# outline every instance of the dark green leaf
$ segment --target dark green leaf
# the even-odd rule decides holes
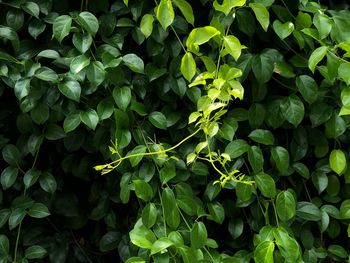
[[[42,218],[46,217],[50,215],[50,213],[46,205],[45,205],[41,203],[34,203],[32,207],[29,209],[28,214],[30,216],[34,218]]]
[[[267,145],[273,145],[274,143],[274,137],[272,133],[268,130],[258,129],[254,130],[248,135],[248,137],[256,142]]]
[[[42,247],[38,245],[34,245],[34,246],[29,247],[25,250],[24,255],[26,259],[39,259],[44,257],[47,253],[47,251]]]
[[[207,238],[207,231],[205,226],[204,223],[200,222],[196,222],[193,226],[190,233],[191,247],[195,249],[197,249],[201,248],[206,244]]]
[[[274,181],[271,176],[263,172],[260,172],[254,176],[258,189],[261,191],[262,195],[268,198],[274,198],[276,194],[276,186]]]

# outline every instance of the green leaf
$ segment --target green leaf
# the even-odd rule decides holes
[[[37,19],[34,19],[29,23],[28,28],[28,33],[35,39],[37,39],[38,36],[44,32],[46,28],[46,24],[42,21]]]
[[[99,28],[98,20],[97,19],[92,13],[85,11],[83,12],[81,12],[78,16],[78,20],[79,22],[85,30],[93,36],[96,34]]]
[[[276,186],[274,181],[272,177],[269,175],[263,172],[260,172],[254,176],[258,189],[261,191],[262,195],[268,198],[274,198],[276,194]]]
[[[217,0],[215,0],[213,4],[214,9],[218,11],[223,12],[227,17],[228,15],[234,7],[240,7],[245,5],[246,1],[247,0],[227,0],[219,1],[223,4],[219,4]]]
[[[147,147],[144,145],[139,145],[134,148],[134,149],[129,152],[128,152],[127,156],[136,155],[138,156],[130,157],[129,156],[129,160],[132,167],[134,167],[142,160],[143,156],[143,155],[146,151]]]
[[[336,138],[343,134],[346,130],[346,124],[343,118],[337,115],[338,114],[333,114],[332,118],[326,122],[325,127],[326,125],[325,135],[329,138]]]
[[[153,111],[155,112],[150,113],[148,117],[149,121],[157,128],[160,129],[164,129],[164,131],[167,127],[167,120],[164,114],[160,112],[156,111]]]
[[[338,74],[340,78],[341,79],[348,85],[350,85],[350,63],[344,63],[340,64],[340,65],[338,69]]]
[[[8,40],[12,42],[11,43],[13,47],[16,52],[18,51],[20,46],[19,39],[17,34],[12,28],[3,26],[0,26],[0,37]]]
[[[194,25],[194,18],[193,11],[191,6],[187,1],[183,0],[173,0],[174,4],[178,7],[188,23],[191,23],[189,24]]]
[[[7,11],[6,18],[6,22],[9,27],[16,31],[20,29],[23,26],[24,22],[24,15],[22,11],[18,9],[10,9]]]
[[[169,181],[176,176],[176,172],[175,165],[171,163],[167,164],[161,168],[159,172],[160,180],[162,184],[166,184]]]
[[[11,213],[10,209],[1,209],[0,212],[0,229],[5,225],[9,218]],[[0,253],[1,255],[1,251]]]
[[[219,224],[222,224],[225,218],[225,212],[224,208],[221,203],[217,202],[212,202],[214,203],[209,203],[208,206],[209,214],[208,219],[211,220],[212,220]]]
[[[240,139],[236,139],[228,144],[225,149],[225,153],[227,153],[230,157],[232,159],[236,158],[240,156],[248,151],[249,147],[248,143],[245,141]]]
[[[47,172],[45,172],[40,176],[39,181],[39,183],[42,189],[47,192],[52,194],[55,193],[55,192],[57,188],[57,184],[56,180],[53,175]]]
[[[309,221],[320,221],[321,219],[321,213],[318,207],[312,203],[308,202],[298,202],[297,204],[297,208],[296,215],[302,219]]]
[[[345,200],[341,203],[339,217],[343,219],[350,219],[350,199],[346,199],[348,200]]]
[[[288,151],[284,147],[278,146],[271,148],[271,155],[276,165],[279,172],[284,173],[288,170],[289,166],[289,155]]]
[[[334,255],[345,260],[347,257],[348,259],[348,254],[347,252],[342,246],[338,245],[330,245],[328,248],[328,252],[329,252]]]
[[[153,30],[153,24],[154,20],[153,16],[149,14],[146,14],[142,17],[140,25],[140,29],[143,35],[147,38],[152,34]]]
[[[192,55],[192,53],[188,52],[185,53],[181,60],[181,67],[180,67],[182,75],[183,75],[188,82],[191,82],[192,79],[196,73],[196,64],[194,59]]]
[[[227,36],[224,36],[223,41],[224,39],[224,43],[225,51],[228,53],[237,61],[241,54],[241,50],[246,47],[244,46],[242,46],[238,38],[235,37],[231,35]]]
[[[256,17],[256,18],[264,30],[265,31],[267,31],[269,24],[269,13],[265,6],[263,4],[259,3],[250,3],[249,6],[253,11]]]
[[[2,171],[0,180],[3,188],[5,190],[11,187],[15,182],[17,178],[19,169],[15,167],[7,167]]]
[[[279,37],[282,40],[286,38],[290,35],[291,35],[294,30],[294,24],[291,22],[287,22],[283,24],[278,20],[275,20],[273,24],[273,28],[276,33]]]
[[[9,164],[13,166],[17,166],[20,163],[21,159],[21,154],[16,146],[11,144],[7,144],[2,150],[2,156],[5,161]]]
[[[144,73],[144,63],[142,59],[136,55],[131,53],[132,54],[128,54],[122,57],[122,59],[125,65],[131,70],[137,73]]]
[[[164,253],[168,247],[172,246],[174,244],[169,238],[165,237],[161,237],[161,238],[157,240],[157,241],[153,243],[151,250],[151,255],[153,255],[159,253]]]
[[[113,250],[116,249],[121,238],[120,235],[120,233],[116,231],[110,231],[101,237],[99,244],[99,247],[102,253],[103,252],[108,252]]]
[[[84,55],[80,55],[78,56],[73,58],[70,64],[70,69],[73,74],[77,74],[82,70],[88,66],[89,66],[90,62],[90,58],[89,58]]]
[[[256,263],[274,263],[273,254],[275,246],[273,241],[264,241],[260,243],[259,244],[255,249],[254,252],[254,259]]]
[[[296,78],[296,85],[303,98],[310,104],[314,103],[317,99],[318,90],[318,86],[315,80],[311,77],[307,75],[301,75]]]
[[[285,222],[289,220],[295,216],[296,214],[296,204],[295,199],[293,195],[290,191],[282,191],[277,195],[276,202],[276,206],[277,214],[280,219]]]
[[[10,215],[8,223],[9,223],[9,229],[12,230],[20,224],[24,218],[26,214],[26,211],[22,208],[17,208],[13,210],[12,211]]]
[[[274,137],[270,130],[265,130],[261,129],[258,129],[254,130],[247,136],[251,139],[256,142],[266,145],[273,145],[274,143]]]
[[[341,100],[344,107],[349,108],[350,108],[350,88],[343,88],[341,92]]]
[[[78,127],[81,122],[80,113],[74,112],[72,112],[68,114],[65,119],[63,125],[64,130],[66,133],[70,132],[74,130]]]
[[[22,7],[22,9],[30,15],[35,17],[38,18],[39,18],[40,9],[38,5],[39,4],[37,4],[33,2],[27,2],[23,3],[21,7]]]
[[[29,209],[28,214],[30,216],[34,218],[42,218],[46,217],[50,215],[50,213],[46,205],[45,205],[41,203],[34,203],[32,207]]]
[[[100,120],[102,120],[110,118],[113,113],[114,109],[114,106],[112,100],[108,99],[106,99],[101,101],[100,101],[98,105],[97,106],[97,112]]]
[[[262,152],[260,148],[256,146],[251,146],[248,150],[248,159],[251,166],[254,172],[255,173],[260,172],[263,168],[264,162],[264,158]]]
[[[267,83],[265,82],[269,81],[273,73],[274,68],[273,63],[270,56],[265,53],[261,53],[263,54],[255,55],[253,58],[252,64],[252,68],[254,75],[257,79],[260,84]]]
[[[143,208],[141,218],[142,218],[142,222],[146,227],[150,228],[156,223],[157,217],[158,216],[157,209],[154,203],[149,203]]]
[[[178,210],[174,193],[169,187],[168,187],[163,190],[161,198],[162,205],[164,210],[163,215],[164,213],[165,220],[168,226],[175,229],[179,226],[180,222],[180,215]]]
[[[113,90],[113,96],[114,100],[119,108],[125,111],[129,105],[131,100],[131,91],[130,87],[126,86],[122,86],[124,87],[115,87]]]
[[[332,151],[330,154],[329,161],[330,167],[333,171],[339,175],[343,174],[345,172],[347,167],[347,163],[345,155],[343,151],[341,150],[332,150]]]
[[[90,129],[95,130],[96,127],[99,121],[99,118],[95,110],[91,109],[89,109],[85,111],[80,113],[80,118],[83,123],[90,128]]]
[[[35,77],[44,81],[56,83],[54,82],[58,82],[58,76],[56,72],[49,68],[46,67],[42,67],[35,71]]]
[[[129,232],[130,239],[133,244],[137,246],[142,248],[151,249],[153,244],[156,240],[154,233],[144,226],[142,224],[140,227],[136,228]]]
[[[16,97],[20,100],[21,100],[29,94],[30,88],[30,83],[31,79],[20,79],[20,80],[16,82],[14,90],[15,92]]]
[[[26,259],[40,259],[44,257],[47,253],[47,251],[42,247],[38,245],[34,245],[29,247],[25,250],[24,255]]]
[[[204,223],[200,222],[195,222],[192,228],[190,233],[191,247],[195,249],[199,249],[203,247],[206,244],[207,240],[207,231],[205,226]]]
[[[92,84],[95,86],[97,86],[101,84],[105,79],[106,73],[104,66],[101,62],[97,61],[94,61],[90,63],[90,64],[87,68],[86,72],[87,76],[87,78],[90,82]]]
[[[244,228],[244,224],[242,218],[234,218],[229,221],[229,225],[228,228],[229,232],[233,239],[236,239],[242,235]]]
[[[128,259],[125,263],[145,263],[147,262],[143,259],[139,257],[132,257]],[[127,2],[127,0],[124,0],[124,2]]]
[[[282,102],[280,106],[281,112],[285,119],[296,127],[301,123],[304,117],[304,111],[305,111],[303,102],[300,99],[300,98],[295,95],[290,95],[289,97],[285,98]]]
[[[320,13],[316,12],[313,18],[313,23],[317,29],[321,40],[327,37],[331,31],[332,29],[333,23],[331,19],[326,15],[322,13]]]
[[[171,0],[161,0],[157,8],[156,12],[156,16],[158,20],[165,31],[167,28],[167,27],[171,25],[175,17],[175,16]]]
[[[75,33],[73,36],[72,40],[73,44],[78,50],[78,51],[82,53],[82,54],[89,50],[92,43],[92,38],[90,33],[86,32],[82,33],[84,34],[79,33]]]
[[[308,61],[308,66],[312,72],[313,74],[315,70],[315,69],[319,62],[323,59],[327,52],[328,48],[327,46],[321,46],[313,51]]]
[[[150,201],[153,196],[153,192],[152,188],[148,183],[143,180],[133,180],[133,183],[135,187],[135,190],[136,196],[144,201]]]
[[[38,179],[40,175],[40,171],[38,169],[34,168],[33,168],[29,170],[28,170],[25,174],[23,178],[24,186],[25,184],[26,189],[30,188],[33,184],[35,184]]]
[[[4,256],[4,257],[8,255],[9,253],[9,240],[7,236],[5,235],[0,235],[0,256]],[[6,262],[5,260],[4,263]]]
[[[70,16],[66,15],[62,15],[58,17],[57,17],[54,22],[53,25],[53,34],[56,39],[61,43],[64,38],[68,35],[71,29],[72,19]]]
[[[293,237],[291,237],[287,231],[281,227],[278,227],[274,232],[275,240],[276,238],[276,243],[281,254],[286,260],[287,258],[286,262],[291,263],[298,262],[302,262],[301,257],[299,244],[297,242]]]

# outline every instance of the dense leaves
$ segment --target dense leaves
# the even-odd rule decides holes
[[[0,262],[265,262],[345,262],[349,260],[350,178],[349,156],[350,74],[350,13],[346,1],[284,1],[262,0],[206,0],[112,1],[24,0],[20,1],[1,1],[0,38],[0,128],[1,171],[0,180]]]

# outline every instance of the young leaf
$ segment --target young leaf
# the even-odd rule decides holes
[[[56,39],[60,42],[69,34],[71,27],[72,22],[72,18],[70,16],[66,15],[63,15],[56,18],[53,24],[53,34]]]
[[[163,237],[157,240],[157,241],[153,243],[151,250],[151,255],[157,254],[157,253],[161,252],[161,253],[166,250],[166,249],[174,244],[170,239],[166,237]]]
[[[149,14],[146,14],[142,17],[140,25],[140,29],[143,35],[147,38],[152,34],[153,28],[153,24],[154,20],[153,16]]]
[[[204,27],[196,28],[191,31],[186,41],[186,45],[191,51],[191,47],[194,46],[202,45],[203,44],[209,42],[210,39],[216,36],[222,34],[214,27],[210,26],[206,26]]]
[[[183,0],[173,0],[174,4],[178,7],[188,23],[190,23],[193,27],[194,23],[194,18],[193,11],[191,6],[187,1]]]
[[[164,30],[166,30],[168,26],[170,26],[171,25],[173,21],[175,16],[171,0],[161,0],[157,8],[156,15],[157,18]]]
[[[308,61],[308,66],[312,72],[313,74],[315,70],[315,69],[319,62],[323,59],[327,52],[328,48],[327,46],[321,46],[313,51]]]
[[[191,52],[187,52],[186,53],[182,58],[181,63],[181,67],[180,67],[182,75],[183,75],[188,82],[192,82],[191,81],[196,72],[196,64]]]
[[[343,151],[341,150],[332,150],[331,155],[330,153],[329,161],[330,167],[333,171],[339,175],[343,174],[345,172],[347,165],[347,163],[345,155]]]
[[[234,7],[240,7],[245,5],[246,1],[247,0],[226,0],[220,1],[218,1],[223,3],[221,4],[219,4],[217,0],[215,0],[213,4],[214,9],[218,11],[223,12],[227,17],[228,15]]]
[[[273,254],[275,246],[273,241],[271,241],[267,240],[260,243],[259,244],[255,249],[254,252],[254,259],[256,263],[274,263]]]
[[[240,41],[235,37],[231,35],[230,36],[226,36],[223,38],[224,40],[225,51],[228,53],[237,61],[241,54],[241,50],[246,47],[241,45]]]
[[[156,238],[153,232],[146,227],[142,225],[140,227],[136,228],[129,232],[130,240],[133,244],[137,246],[142,248],[151,249],[153,244],[156,240]]]
[[[313,19],[313,23],[317,29],[321,40],[327,37],[331,31],[332,30],[333,22],[327,15],[320,13],[316,12]]]
[[[264,30],[266,32],[269,25],[269,13],[265,6],[263,4],[259,3],[250,3],[249,6],[253,11],[256,17],[256,18]]]

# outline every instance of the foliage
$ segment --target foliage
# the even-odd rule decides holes
[[[350,168],[348,164],[350,99],[350,32],[349,11],[345,1],[336,4],[304,0],[212,0],[191,1],[181,0],[86,1],[77,2],[65,0],[1,1],[0,37],[1,121],[0,146],[2,152],[0,184],[0,262],[203,262],[344,262],[349,260]]]

